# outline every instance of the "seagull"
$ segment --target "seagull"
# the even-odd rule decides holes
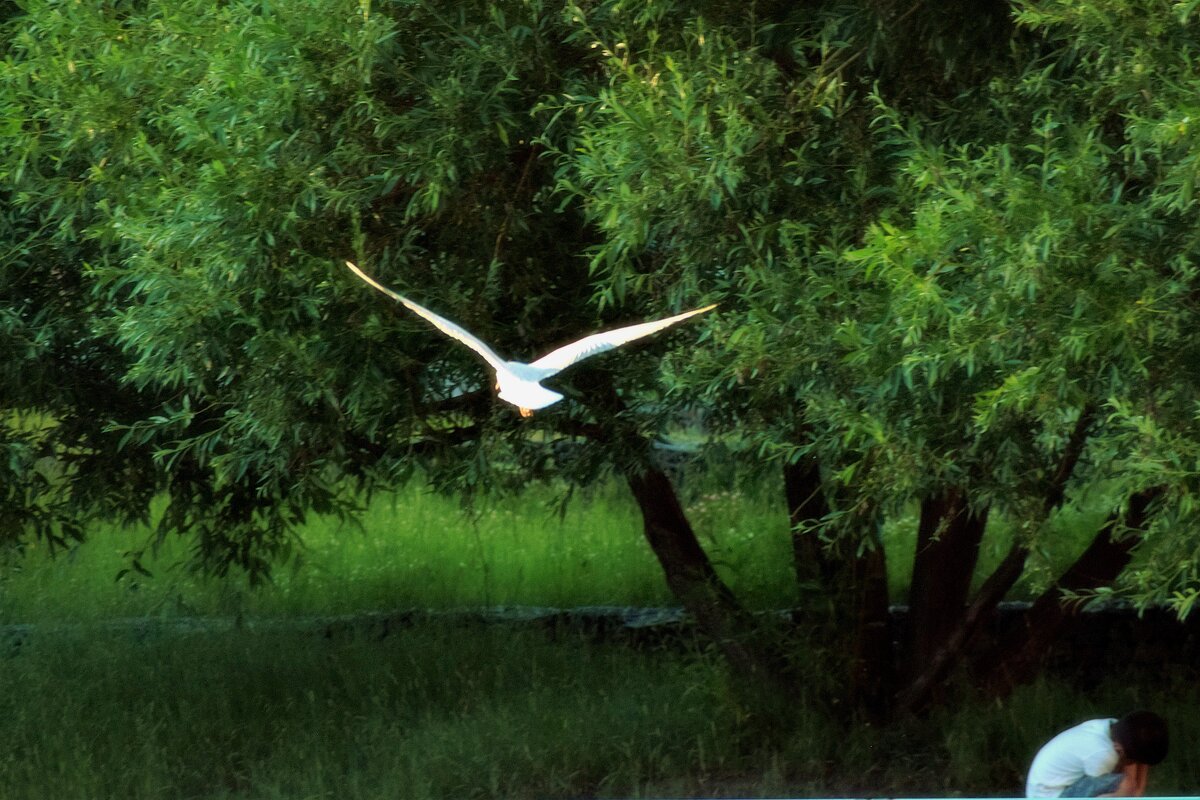
[[[516,406],[523,417],[529,417],[536,411],[562,400],[563,395],[542,386],[540,382],[590,356],[613,349],[628,342],[650,335],[684,320],[715,308],[716,303],[667,318],[628,326],[590,335],[561,347],[530,363],[504,360],[485,343],[455,323],[442,317],[374,280],[353,263],[347,260],[346,265],[360,278],[374,288],[398,301],[442,332],[473,350],[495,371],[495,387],[500,398]]]

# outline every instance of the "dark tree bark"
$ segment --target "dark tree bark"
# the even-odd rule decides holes
[[[792,550],[797,581],[802,584],[818,578],[832,611],[830,631],[839,632],[848,652],[847,698],[850,710],[863,712],[870,720],[881,721],[886,718],[893,684],[892,666],[893,662],[885,552],[876,532],[871,545],[859,553],[858,542],[838,542],[827,550],[815,530],[831,509],[824,493],[817,461],[810,457],[783,466],[784,488],[792,530]]]
[[[784,706],[780,702],[790,688],[785,657],[767,638],[755,618],[740,605],[727,585],[722,581],[699,542],[687,518],[674,487],[667,475],[654,464],[649,443],[622,414],[624,407],[611,382],[598,375],[599,380],[589,381],[593,406],[602,416],[601,422],[574,427],[576,431],[609,448],[642,514],[644,535],[660,566],[670,590],[707,636],[714,642],[738,678],[737,685],[746,699],[765,715],[780,713]]]
[[[1148,507],[1163,491],[1163,487],[1153,487],[1131,495],[1123,521],[1119,512],[1114,512],[1087,548],[1062,576],[1037,599],[1026,614],[1023,625],[1001,640],[988,662],[985,681],[990,691],[998,696],[1005,695],[1018,685],[1029,682],[1036,676],[1049,645],[1079,614],[1080,605],[1064,603],[1063,592],[1084,592],[1110,584],[1127,565],[1146,525]],[[1123,527],[1123,535],[1117,533]]]
[[[976,632],[993,617],[999,603],[1022,575],[1028,555],[1028,548],[1021,542],[1015,542],[1002,561],[982,585],[957,626],[946,638],[943,644],[913,678],[899,695],[896,702],[898,709],[910,712],[922,710],[929,701],[936,686],[944,680],[952,667],[960,661]],[[1081,412],[1060,458],[1059,463],[1047,489],[1043,507],[1045,517],[1061,504],[1065,495],[1065,488],[1081,456],[1095,416],[1095,407],[1087,406]]]
[[[853,600],[855,643],[849,692],[851,703],[873,721],[884,722],[890,714],[895,680],[893,647],[889,608],[889,591],[884,548],[877,531],[873,537],[873,546],[852,560],[851,583]]]
[[[987,579],[959,622],[926,664],[920,667],[896,700],[897,709],[909,712],[917,712],[924,709],[932,697],[935,689],[946,677],[951,669],[962,657],[970,640],[986,619],[990,618],[999,603],[1022,574],[1028,554],[1027,548],[1015,543],[1002,562]]]
[[[973,510],[969,508],[966,492],[959,488],[952,488],[927,499],[922,503],[913,568],[903,665],[904,681],[909,682],[917,678],[922,670],[945,645],[963,618],[979,549],[987,519],[987,509]]]
[[[666,581],[675,596],[717,646],[738,675],[753,688],[754,684],[783,688],[783,662],[756,636],[757,622],[737,601],[727,586],[720,578],[696,537],[668,478],[661,470],[651,468],[641,472],[626,472],[626,479],[643,517],[644,534],[663,571]]]
[[[791,526],[791,539],[794,568],[798,584],[802,584],[818,578],[827,589],[831,588],[835,564],[826,552],[815,528],[829,512],[829,506],[824,494],[818,463],[814,457],[807,456],[796,462],[783,464],[784,489]]]

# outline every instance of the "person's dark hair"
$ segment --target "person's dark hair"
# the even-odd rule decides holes
[[[1165,758],[1168,748],[1168,733],[1166,723],[1157,713],[1139,709],[1126,715],[1112,725],[1112,739],[1123,747],[1126,758],[1130,761],[1150,765],[1157,765]]]

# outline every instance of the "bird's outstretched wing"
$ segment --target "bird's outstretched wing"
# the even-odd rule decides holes
[[[379,283],[365,273],[352,262],[346,261],[346,265],[364,281],[381,292],[393,298],[418,315],[424,318],[440,331],[462,343],[476,352],[495,369],[503,368],[506,362],[486,344],[457,324],[440,316]]]
[[[542,369],[560,371],[590,356],[607,351],[626,343],[657,332],[688,318],[711,310],[716,304],[708,306],[663,319],[633,325],[590,335],[553,351],[533,362],[530,366]]]

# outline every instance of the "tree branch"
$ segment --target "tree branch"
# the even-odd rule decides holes
[[[995,693],[1003,695],[1017,685],[1030,679],[1052,639],[1066,622],[1078,614],[1078,608],[1068,607],[1063,601],[1062,593],[1087,591],[1109,584],[1119,576],[1132,557],[1132,550],[1140,540],[1140,536],[1127,535],[1119,537],[1115,535],[1123,516],[1115,510],[1106,523],[1087,548],[1059,579],[1040,596],[1026,614],[1024,626],[997,649],[1002,652],[1015,654],[996,662],[990,673],[988,682]],[[1143,532],[1148,521],[1147,512],[1152,502],[1165,491],[1165,487],[1159,486],[1142,490],[1130,496],[1123,526],[1130,531]]]
[[[992,615],[999,603],[1022,575],[1029,551],[1025,544],[1018,541],[1013,544],[1003,560],[985,581],[968,607],[960,623],[930,660],[927,666],[897,698],[898,707],[907,711],[917,711],[927,703],[934,687],[944,679],[951,666],[956,663],[984,621]],[[1045,495],[1043,509],[1046,517],[1061,504],[1065,496],[1065,487],[1083,452],[1096,412],[1095,404],[1088,404],[1082,410],[1064,449],[1057,468]]]

